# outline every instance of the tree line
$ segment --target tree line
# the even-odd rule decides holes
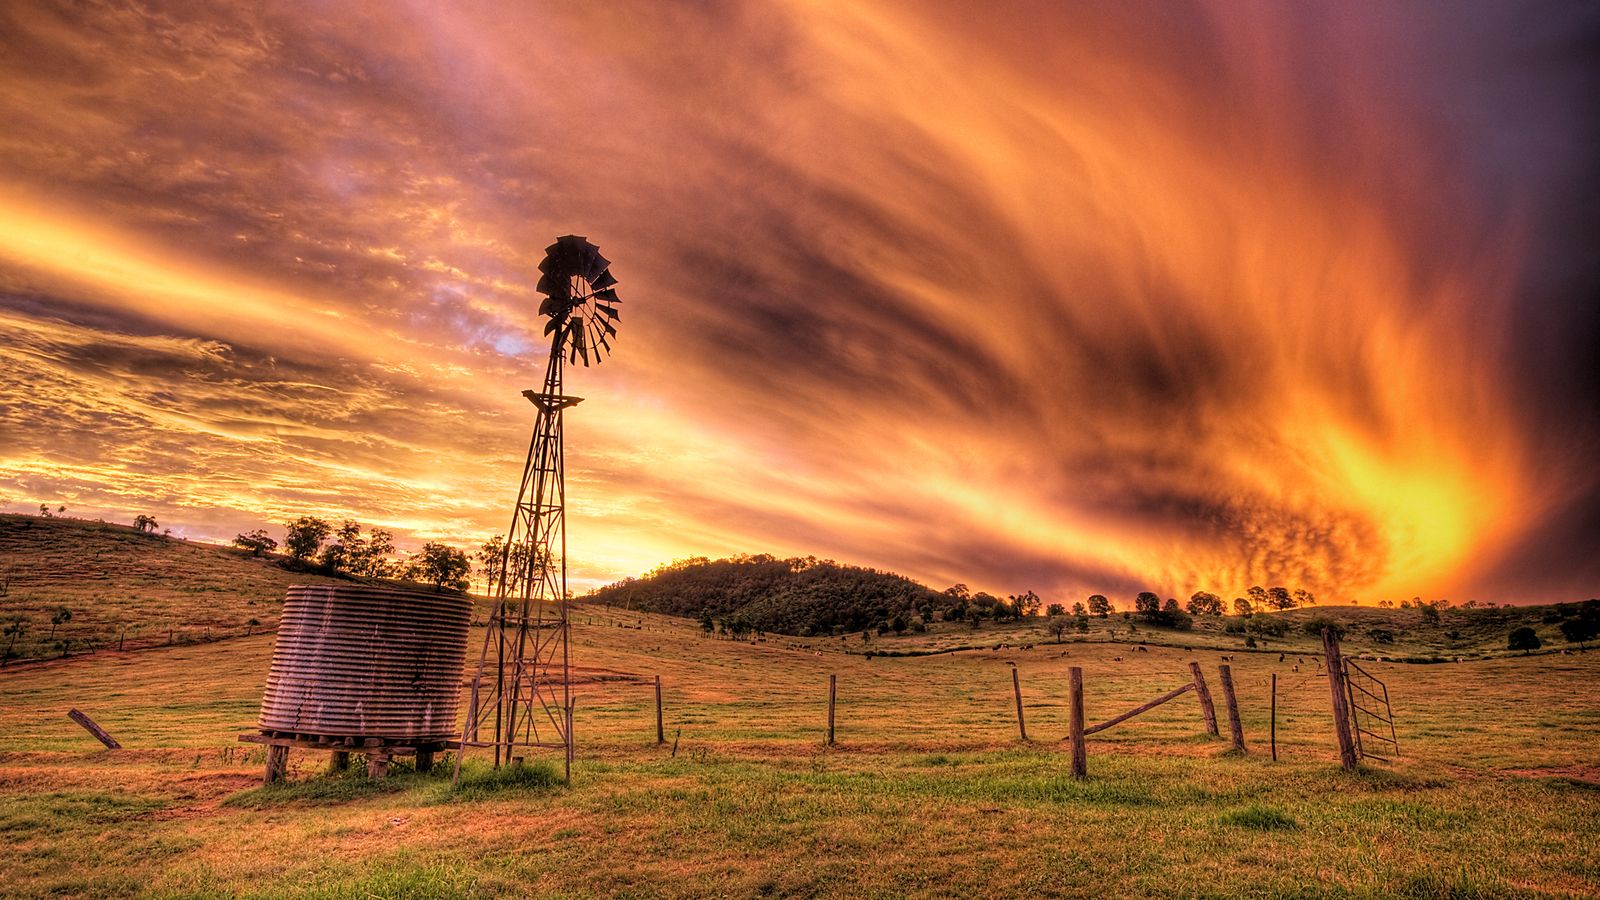
[[[405,559],[396,559],[392,532],[377,528],[364,533],[360,523],[347,519],[336,527],[325,519],[312,516],[302,516],[286,525],[282,547],[286,556],[305,567],[354,577],[395,579],[430,584],[436,587],[464,591],[469,587],[470,561],[465,552],[440,542],[428,542],[416,553]],[[281,545],[264,528],[237,535],[232,544],[258,557],[276,553]]]

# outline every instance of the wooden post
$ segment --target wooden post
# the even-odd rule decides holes
[[[121,745],[112,737],[86,715],[74,708],[69,711],[68,717],[85,729],[108,749],[121,749]]]
[[[284,781],[286,776],[289,747],[284,745],[268,745],[263,784],[270,785]]]
[[[1191,661],[1189,665],[1192,674],[1193,682],[1201,707],[1207,731],[1212,736],[1220,736],[1215,713],[1214,705],[1200,666],[1198,662]]]
[[[329,774],[336,774],[348,771],[350,764],[350,755],[349,751],[344,751],[334,751],[331,755],[329,769]]]
[[[434,751],[430,749],[419,749],[415,756],[415,768],[418,773],[426,773],[431,771],[434,761]]]
[[[1242,728],[1242,724],[1238,707],[1230,666],[1222,663],[1219,668],[1221,682],[1228,714],[1233,748],[1242,752],[1246,750]]]
[[[833,746],[835,739],[835,716],[836,694],[836,674],[830,674],[829,679],[828,709],[827,722],[827,733],[826,746]]]
[[[571,769],[575,754],[575,737],[573,731],[575,697],[568,696],[565,713],[566,725],[565,773],[564,782],[568,787],[571,783]]]
[[[372,751],[367,754],[367,774],[369,778],[380,779],[387,777],[391,758],[385,753]]]
[[[655,677],[655,693],[656,713],[657,739],[658,745],[665,744],[662,702],[662,687],[661,678],[658,673]]]
[[[1331,628],[1323,627],[1322,634],[1335,728],[1342,766],[1348,771],[1355,771],[1358,764],[1354,742],[1350,727],[1350,716],[1342,657],[1338,639]]]
[[[1273,672],[1271,680],[1271,753],[1273,761],[1278,761],[1276,745],[1276,705],[1277,683],[1277,674]]]
[[[1012,670],[1014,694],[1020,740],[1027,741],[1024,718],[1022,700],[1020,692],[1020,680],[1018,671],[1014,666]]]
[[[1069,667],[1069,707],[1070,713],[1069,724],[1072,759],[1072,777],[1080,780],[1086,778],[1087,773],[1086,760],[1086,747],[1084,731],[1084,713],[1082,667]]]

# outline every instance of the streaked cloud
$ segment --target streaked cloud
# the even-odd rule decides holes
[[[1498,7],[1194,4],[881,3],[535,5],[10,7],[0,18],[0,269],[0,497],[10,509],[62,501],[84,515],[154,514],[208,538],[313,511],[394,528],[406,539],[474,540],[503,529],[532,418],[518,391],[539,376],[543,343],[532,290],[539,249],[559,233],[589,234],[614,261],[626,302],[619,355],[570,381],[588,400],[568,419],[574,550],[582,580],[605,581],[677,556],[755,551],[815,554],[1003,591],[1239,591],[1253,582],[1304,585],[1330,597],[1571,598],[1596,586],[1594,288],[1590,94],[1595,16],[1578,4],[1537,15]]]

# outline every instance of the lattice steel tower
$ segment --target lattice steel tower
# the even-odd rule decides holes
[[[517,751],[526,748],[562,749],[568,781],[573,757],[565,516],[563,413],[582,399],[563,394],[563,362],[599,363],[610,350],[620,315],[609,263],[584,237],[567,234],[546,249],[537,290],[545,296],[538,313],[549,318],[543,333],[552,339],[542,391],[523,391],[536,408],[536,420],[511,524],[505,540],[493,596],[496,602],[471,685],[455,776],[459,780],[461,759],[470,748],[494,748],[495,766],[521,759]]]

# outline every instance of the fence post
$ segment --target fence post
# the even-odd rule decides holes
[[[827,725],[827,735],[826,746],[834,746],[835,736],[835,713],[836,691],[836,674],[830,674],[829,683]]]
[[[1013,666],[1012,669],[1014,694],[1020,739],[1027,742],[1022,701],[1020,690],[1020,680],[1017,668]]]
[[[1069,725],[1072,759],[1071,764],[1074,779],[1084,779],[1087,775],[1082,671],[1082,667],[1069,667]]]
[[[1211,736],[1220,736],[1213,702],[1199,663],[1192,660],[1189,664],[1195,688],[1201,707],[1207,731]]]
[[[665,744],[662,702],[662,688],[661,677],[658,673],[655,677],[655,692],[656,720],[658,740],[658,745]]]
[[[1221,682],[1228,714],[1233,748],[1242,752],[1246,750],[1241,721],[1230,666],[1222,663],[1219,668]]]
[[[1356,770],[1358,761],[1350,727],[1350,718],[1344,669],[1338,638],[1329,627],[1324,627],[1322,631],[1335,727],[1342,767],[1349,771]]]
[[[1277,674],[1273,673],[1271,679],[1271,751],[1273,762],[1278,760],[1276,745],[1276,707],[1277,685]]]

